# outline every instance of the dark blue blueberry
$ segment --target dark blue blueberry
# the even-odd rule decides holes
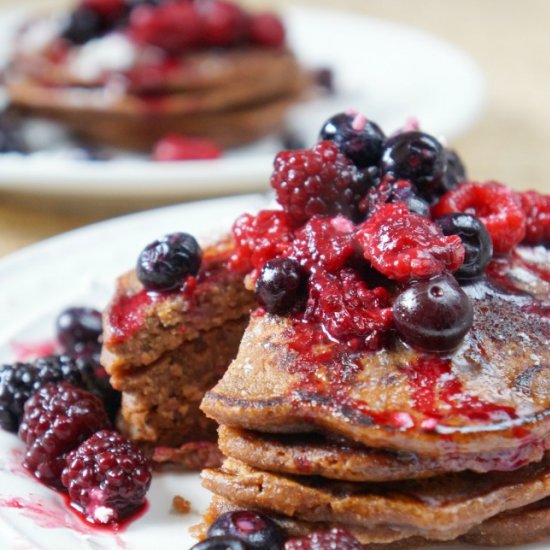
[[[398,295],[394,302],[392,309],[395,327],[404,341],[411,345],[424,351],[441,352],[450,351],[457,347],[473,324],[473,307],[468,297],[451,274],[441,274],[430,279],[413,282]]]
[[[442,187],[442,194],[451,190],[468,177],[464,166],[459,156],[455,151],[447,149],[445,150],[446,162],[446,170]]]
[[[217,537],[208,538],[201,542],[193,546],[190,550],[252,550],[252,547],[240,539],[235,537],[227,536],[215,536]],[[281,546],[279,550],[283,547]]]
[[[256,297],[259,304],[268,312],[281,315],[300,309],[305,302],[306,294],[307,274],[296,260],[282,258],[277,258],[267,262],[261,270],[256,285]]]
[[[151,243],[142,251],[138,259],[136,269],[138,279],[147,289],[159,291],[169,291],[182,287],[187,277],[196,275],[200,269],[202,254],[200,247],[194,237],[186,233],[173,233]]]
[[[465,257],[463,265],[454,274],[457,279],[461,281],[466,281],[480,277],[483,273],[492,256],[493,251],[492,240],[484,224],[479,220],[471,215],[463,213],[452,213],[436,219],[435,222],[440,228],[444,235],[457,235],[461,238],[465,251]]]
[[[81,45],[95,38],[102,36],[106,30],[105,22],[99,14],[94,10],[84,7],[79,7],[69,15],[65,28],[62,33],[61,37],[75,45]]]
[[[393,190],[390,198],[390,202],[402,202],[406,204],[410,212],[412,212],[430,218],[430,205],[423,199],[410,187],[399,188],[398,187]]]
[[[213,524],[209,527],[208,534],[209,537],[227,536],[234,537],[243,541],[249,546],[246,547],[252,549],[271,550],[281,550],[283,542],[283,536],[280,528],[273,520],[262,514],[255,512],[243,510],[243,511],[228,512],[219,516]]]
[[[320,133],[319,140],[329,140],[335,142],[342,153],[352,160],[357,167],[362,168],[378,165],[381,157],[385,136],[379,126],[370,120],[362,121],[354,115],[344,113],[340,113],[330,118],[323,126]],[[353,123],[358,120],[357,126]]]
[[[398,134],[388,139],[384,147],[381,164],[382,176],[392,176],[397,180],[407,180],[414,184],[421,196],[431,203],[444,192],[442,183],[446,172],[446,157],[444,148],[433,136],[417,131],[411,131]]]

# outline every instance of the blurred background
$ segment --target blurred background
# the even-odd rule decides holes
[[[452,139],[451,145],[459,151],[468,168],[470,177],[479,180],[494,179],[522,189],[531,188],[550,192],[550,66],[550,38],[548,31],[550,4],[547,0],[531,0],[524,4],[513,0],[422,0],[418,2],[407,0],[301,0],[301,5],[320,6],[402,23],[444,39],[461,49],[479,65],[486,84],[485,97],[482,109],[473,124]],[[0,256],[52,235],[117,215],[158,205],[154,199],[139,202],[104,200],[87,201],[84,209],[78,203],[53,200],[34,194],[0,190]],[[53,0],[0,0],[0,8],[7,9],[16,6],[56,7],[64,4]],[[281,3],[256,0],[243,3],[255,8],[280,7]],[[366,64],[371,56],[382,55],[388,44],[381,43],[376,51],[363,52]],[[453,68],[437,66],[431,68],[434,79]],[[335,28],[328,40],[337,43],[341,29]],[[406,94],[410,82],[404,81],[400,92]]]

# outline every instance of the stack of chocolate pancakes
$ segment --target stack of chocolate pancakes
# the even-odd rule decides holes
[[[227,458],[221,467],[203,471],[203,483],[215,496],[205,517],[208,524],[228,509],[253,509],[269,514],[292,536],[342,526],[368,548],[404,547],[457,539],[476,544],[501,545],[533,541],[550,534],[550,455],[546,454],[550,441],[550,308],[550,254],[542,248],[518,247],[508,258],[494,258],[483,279],[463,287],[474,307],[474,325],[453,354],[441,355],[419,352],[399,343],[376,352],[354,354],[337,345],[319,348],[301,336],[302,346],[296,346],[296,331],[287,317],[258,312],[253,313],[238,354],[219,383],[207,393],[201,405],[204,412],[220,424],[219,446]]]

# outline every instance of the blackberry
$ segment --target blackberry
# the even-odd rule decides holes
[[[340,113],[330,118],[323,126],[320,133],[320,140],[329,140],[335,142],[341,152],[353,161],[356,166],[363,168],[377,165],[381,159],[385,136],[383,132],[377,124],[358,114]]]
[[[131,513],[143,503],[151,482],[151,463],[136,445],[118,432],[107,430],[103,430],[96,433],[68,454],[61,478],[62,484],[67,489],[71,501],[82,510],[88,520],[94,523],[106,524],[115,522]]]
[[[182,287],[187,277],[196,275],[200,269],[202,252],[194,237],[186,233],[173,233],[151,243],[140,254],[136,268],[138,278],[147,289],[159,291],[170,291]]]
[[[65,455],[97,431],[109,427],[110,423],[101,401],[98,397],[85,390],[72,386],[66,382],[58,385],[49,384],[39,389],[25,404],[23,417],[19,430],[19,437],[28,446],[23,465],[45,484],[59,488],[61,484],[60,476],[65,464]]]
[[[26,400],[40,388],[47,384],[65,381],[77,386],[84,386],[84,381],[81,370],[75,359],[66,355],[41,357],[31,363],[17,363],[0,366],[0,426],[6,431],[17,432],[23,413],[23,408]]]

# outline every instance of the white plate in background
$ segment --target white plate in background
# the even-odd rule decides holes
[[[336,96],[304,103],[294,108],[288,119],[288,125],[309,144],[315,140],[322,122],[334,113],[353,107],[363,112],[390,133],[400,127],[409,116],[417,117],[426,131],[451,139],[469,127],[479,114],[483,102],[484,84],[479,68],[464,52],[443,40],[416,29],[399,24],[358,14],[307,7],[289,6],[282,11],[288,29],[290,44],[303,64],[310,67],[329,67],[334,71],[337,91]],[[171,163],[154,163],[142,158],[130,156],[107,162],[82,161],[51,151],[26,157],[10,154],[0,156],[0,190],[58,196],[83,196],[139,198],[182,198],[266,189],[274,155],[282,147],[276,138],[268,138],[256,144],[229,152],[220,160]],[[4,11],[0,13],[0,56],[9,51],[10,39],[22,16],[22,12]]]

